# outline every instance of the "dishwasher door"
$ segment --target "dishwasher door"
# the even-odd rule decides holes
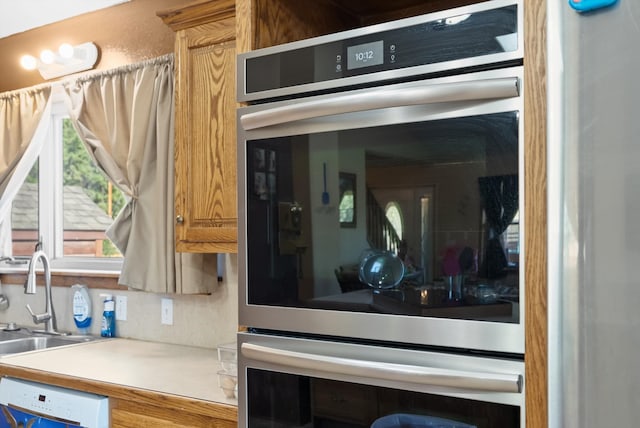
[[[107,397],[64,388],[12,378],[5,377],[0,380],[0,428],[64,428],[68,427],[105,428],[109,427],[109,406]]]

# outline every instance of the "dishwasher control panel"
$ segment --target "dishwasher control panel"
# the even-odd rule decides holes
[[[14,409],[19,410],[21,415],[32,412],[34,416],[49,418],[54,420],[67,422],[87,428],[107,428],[109,424],[109,409],[107,397],[55,386],[12,378],[5,377],[0,380],[0,406],[6,406],[9,410]]]

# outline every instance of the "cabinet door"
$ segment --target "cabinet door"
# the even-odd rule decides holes
[[[175,183],[176,251],[183,252],[227,253],[237,252],[236,141],[235,60],[236,56],[235,37],[235,19],[225,19],[204,24],[178,31],[176,41],[176,118],[175,141]]]

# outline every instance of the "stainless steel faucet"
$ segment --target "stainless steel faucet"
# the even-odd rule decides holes
[[[48,258],[44,252],[40,250],[36,250],[33,255],[30,261],[27,275],[27,279],[24,286],[25,290],[25,294],[36,294],[36,274],[35,270],[37,262],[41,259],[43,265],[45,280],[45,286],[46,302],[45,313],[41,314],[35,314],[32,310],[29,304],[25,305],[31,315],[34,323],[37,324],[45,323],[45,329],[37,332],[58,335],[64,334],[57,331],[56,318],[52,302],[51,289],[51,275],[49,262]]]

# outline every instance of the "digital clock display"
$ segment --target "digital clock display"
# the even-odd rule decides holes
[[[347,47],[347,66],[348,70],[383,64],[383,56],[384,52],[383,41],[377,41],[355,46]]]

